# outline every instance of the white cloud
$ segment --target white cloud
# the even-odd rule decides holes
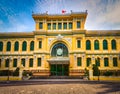
[[[119,10],[120,8],[120,0],[44,0],[41,2],[38,0],[40,2],[36,2],[36,8],[34,9],[39,10],[41,10],[37,12],[43,12],[48,11],[48,13],[60,13],[62,9],[66,9],[68,13],[70,10],[77,11],[85,11],[87,8],[88,12],[88,16],[86,22],[87,20],[86,25],[86,29],[117,29],[115,28],[120,29],[119,23],[120,25],[120,18],[119,20],[120,14]],[[110,27],[113,26],[112,28]]]
[[[83,11],[88,10],[88,16],[86,22],[85,28],[89,30],[90,28],[91,30],[98,29],[96,30],[103,29],[120,29],[120,11],[119,13],[120,7],[120,0],[35,0],[35,7],[33,8],[34,12],[40,13],[44,13],[44,12],[48,11],[48,13],[56,14],[57,13],[61,13],[61,10],[64,9],[68,12],[66,13],[70,13],[70,10],[77,11]],[[3,30],[9,32],[13,31],[17,32],[22,31],[30,31],[34,30],[35,26],[33,20],[29,18],[29,19],[27,18],[29,14],[23,13],[28,11],[22,11],[22,13],[16,14],[15,11],[14,12],[12,8],[7,8],[3,6],[0,9],[0,11],[4,12],[7,17],[8,21],[9,21],[6,28],[6,23],[1,20],[0,21],[0,25],[3,27],[0,27],[0,30]],[[1,4],[0,5],[5,5],[3,4],[5,3]]]

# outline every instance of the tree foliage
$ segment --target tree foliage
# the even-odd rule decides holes
[[[100,71],[98,67],[98,65],[97,67],[94,63],[93,66],[93,76],[99,76],[100,75]]]

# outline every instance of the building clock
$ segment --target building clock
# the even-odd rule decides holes
[[[60,56],[63,54],[63,50],[60,48],[58,48],[57,51],[57,55]]]

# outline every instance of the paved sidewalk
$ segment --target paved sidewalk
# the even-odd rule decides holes
[[[120,82],[114,82],[98,81],[87,81],[80,79],[30,79],[32,80],[24,81],[10,81],[9,83],[3,82],[5,83],[0,83],[0,94],[120,94]]]
[[[79,79],[31,79],[27,81],[72,81],[70,82],[75,81],[85,81],[87,80]]]

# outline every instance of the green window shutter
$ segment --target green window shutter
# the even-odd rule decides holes
[[[38,66],[41,66],[41,58],[38,58]]]
[[[58,23],[58,28],[59,30],[62,29],[62,23]]]
[[[17,42],[15,42],[14,47],[14,51],[18,51],[19,49],[19,43]]]
[[[9,67],[9,59],[6,59],[5,67]]]
[[[17,59],[13,59],[13,67],[17,67]]]
[[[87,40],[86,43],[86,50],[91,50],[91,44],[90,40]]]
[[[116,67],[118,66],[117,57],[114,57],[113,60],[113,66]]]
[[[3,51],[3,42],[0,42],[0,51]]]
[[[67,29],[67,23],[63,23],[63,29]]]
[[[56,23],[53,23],[53,30],[56,30]]]
[[[81,65],[82,60],[81,57],[78,57],[77,60],[77,66],[81,66],[82,64]]]
[[[48,23],[47,26],[48,30],[51,30],[51,23]]]
[[[72,23],[69,23],[69,29],[72,29]]]
[[[1,58],[0,60],[0,68],[1,66]]]
[[[33,67],[33,59],[31,59],[33,58],[29,59],[29,67]]]
[[[39,41],[39,48],[42,48],[42,41]]]
[[[99,50],[99,41],[97,40],[94,41],[94,46],[95,50]]]
[[[100,66],[100,58],[96,58],[98,59],[95,59],[96,66]]]
[[[25,68],[25,60],[24,57],[21,61],[21,63]]]
[[[40,22],[39,25],[39,29],[43,29],[43,22]]]
[[[81,48],[81,41],[79,40],[77,40],[77,48]]]
[[[109,66],[109,63],[108,58],[104,58],[104,65],[105,67]]]
[[[103,50],[107,50],[108,49],[108,45],[107,40],[103,40]]]
[[[27,42],[25,40],[22,45],[22,51],[26,51],[27,49]]]
[[[79,21],[77,21],[77,28],[81,28],[81,22]]]
[[[87,58],[87,68],[89,66],[91,62],[91,58]]]
[[[113,39],[111,44],[112,46],[112,50],[116,50],[116,41],[114,40]]]
[[[10,51],[11,49],[11,42],[7,42],[7,51]]]
[[[30,51],[33,51],[34,49],[34,41],[31,41],[30,46]]]

